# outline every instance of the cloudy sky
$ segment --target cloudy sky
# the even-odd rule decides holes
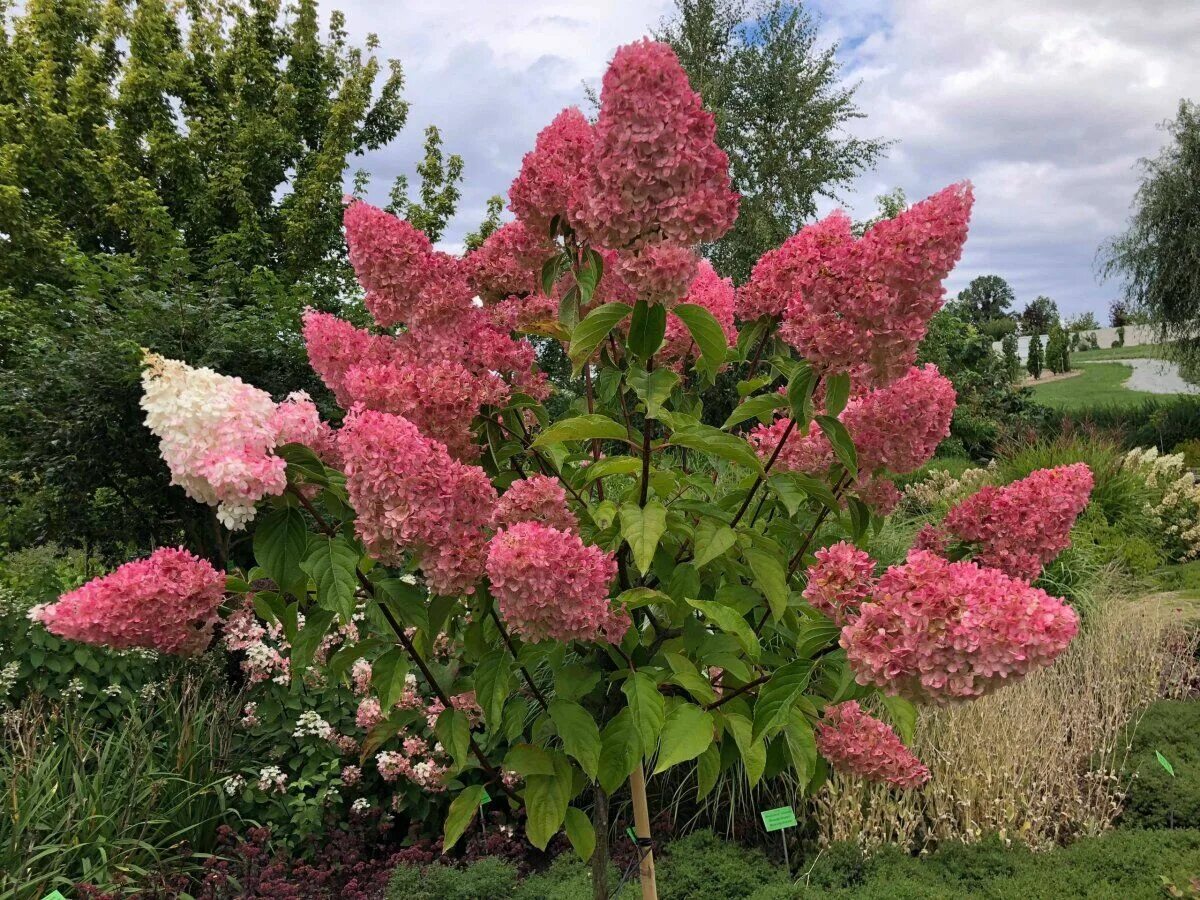
[[[857,99],[867,118],[854,126],[859,133],[895,140],[886,161],[851,187],[842,203],[860,218],[872,212],[875,196],[898,185],[914,200],[963,177],[974,181],[978,201],[964,259],[948,285],[955,291],[976,274],[998,273],[1013,283],[1020,306],[1042,292],[1056,299],[1064,312],[1105,311],[1117,287],[1099,283],[1094,273],[1097,245],[1122,228],[1137,181],[1136,160],[1156,152],[1164,137],[1157,125],[1173,115],[1180,96],[1200,97],[1200,2],[1191,0],[1009,0],[982,3],[953,0],[809,0],[827,44],[837,43],[845,80],[859,83]],[[356,39],[373,30],[380,36],[381,53],[403,61],[411,110],[408,128],[391,146],[358,161],[375,176],[370,196],[382,201],[394,175],[414,169],[427,123],[441,127],[448,149],[466,158],[465,198],[445,240],[451,246],[480,221],[488,195],[504,192],[537,132],[565,105],[584,103],[584,83],[597,85],[612,49],[645,33],[673,7],[671,0],[559,0],[445,0],[440,4],[337,0]]]

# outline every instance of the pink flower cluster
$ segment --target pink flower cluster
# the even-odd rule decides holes
[[[219,520],[232,530],[241,530],[255,516],[256,503],[265,496],[281,494],[286,488],[285,461],[273,452],[276,447],[289,442],[315,444],[326,435],[315,406],[304,392],[293,393],[283,404],[275,404],[268,394],[238,379],[148,353],[142,378],[143,394],[139,405],[145,410],[147,427],[160,439],[160,451],[171,472],[172,483],[183,487],[189,497],[216,507]]]
[[[737,340],[737,330],[734,323],[735,303],[735,292],[731,279],[720,277],[707,260],[701,260],[694,278],[688,287],[684,302],[700,306],[709,311],[721,326],[728,344],[733,345]],[[673,314],[668,316],[664,342],[658,354],[658,360],[665,365],[675,366],[681,364],[689,355],[698,356],[692,337],[682,320]]]
[[[834,259],[835,253],[853,241],[850,218],[842,210],[837,210],[818,222],[805,227],[789,238],[779,247],[766,252],[755,264],[749,280],[737,293],[737,312],[740,320],[749,322],[764,316],[775,318],[782,316],[791,296],[809,291],[813,283],[821,274],[823,266]]]
[[[113,571],[61,596],[56,603],[32,608],[30,618],[43,624],[50,632],[70,640],[119,648],[150,648],[160,652],[185,656],[200,654],[210,643],[217,610],[223,598],[225,579],[212,565],[180,548],[161,548],[146,558],[126,563]]]
[[[348,495],[356,513],[356,530],[371,555],[387,565],[401,565],[409,553],[418,552],[423,573],[433,592],[446,595],[472,592],[483,572],[487,538],[484,528],[490,523],[497,496],[484,471],[452,459],[443,445],[422,435],[415,425],[400,416],[354,408],[339,431],[339,448],[344,458]]]
[[[730,188],[727,155],[715,143],[715,121],[691,86],[672,49],[664,43],[643,40],[619,48],[604,76],[594,144],[586,162],[587,183],[570,197],[572,221],[592,242],[611,249],[632,249],[648,242],[666,241],[685,246],[719,238],[731,227],[737,215],[738,197]]]
[[[939,443],[948,435],[956,398],[952,383],[931,364],[921,367],[911,367],[906,374],[884,387],[866,391],[849,401],[839,417],[852,438],[856,450],[859,470],[864,479],[884,470],[897,474],[910,473],[931,459]],[[831,444],[819,428],[813,427],[806,436],[794,429],[774,465],[778,471],[802,471],[813,475],[823,472],[834,460]],[[769,425],[757,425],[747,437],[764,462],[770,458],[786,430],[788,419],[782,418]]]
[[[464,263],[470,284],[485,303],[493,303],[512,296],[524,296],[537,292],[541,267],[554,249],[546,236],[532,230],[519,220],[502,225],[487,238],[480,247],[465,258]]]
[[[743,317],[772,313],[785,297],[780,334],[820,371],[868,371],[873,384],[885,385],[909,369],[930,317],[941,306],[944,290],[941,283],[958,260],[966,237],[972,199],[969,183],[950,186],[892,219],[877,222],[859,241],[851,238],[841,217],[810,226],[819,233],[784,244],[757,272],[742,302]]]
[[[927,782],[930,776],[928,768],[906,747],[893,729],[884,722],[865,713],[856,701],[847,701],[827,708],[816,730],[817,749],[834,768],[873,781],[881,781],[902,788],[915,788]]]
[[[839,625],[845,625],[855,617],[862,602],[870,596],[874,581],[874,562],[867,553],[847,542],[842,541],[815,552],[816,562],[807,569],[807,583],[802,595],[813,607],[831,618]]]
[[[411,736],[403,740],[401,751],[382,751],[376,755],[376,765],[383,779],[389,783],[403,778],[430,792],[439,792],[445,789],[443,779],[448,769],[443,759],[443,752],[439,743],[431,747],[427,741],[418,736]]]
[[[1006,574],[968,562],[950,562],[925,550],[913,549],[904,563],[889,568],[873,587],[870,600],[860,605],[858,617],[842,630],[841,642],[860,684],[873,684],[888,692],[920,700],[942,701],[978,697],[999,686],[1006,678],[1024,675],[1040,666],[1049,665],[1067,646],[1078,630],[1078,615],[1059,599]]]
[[[616,573],[617,564],[613,556],[594,546],[584,545],[577,534],[533,522],[520,522],[497,532],[490,543],[486,567],[492,590],[505,621],[528,640],[599,641],[618,642],[630,625],[625,611],[613,611],[609,601],[610,584]]]
[[[595,140],[594,130],[577,107],[570,107],[561,111],[549,125],[538,134],[534,149],[524,155],[520,172],[509,188],[509,207],[526,226],[536,234],[548,234],[549,224],[553,217],[567,213],[571,197],[581,190],[586,178],[585,160],[589,157]]]
[[[536,522],[563,531],[575,531],[578,523],[576,517],[569,509],[565,491],[557,479],[542,475],[533,475],[512,483],[497,502],[492,521],[493,527],[500,528],[523,522]]]
[[[944,546],[951,538],[973,545],[973,558],[982,564],[1029,581],[1036,579],[1044,566],[1070,545],[1070,532],[1078,516],[1087,505],[1094,483],[1092,472],[1084,462],[1035,471],[1025,478],[1003,487],[985,486],[950,510],[940,528],[926,529],[919,537],[918,546],[934,549]]]
[[[621,279],[634,291],[635,295],[648,303],[672,306],[686,293],[698,270],[698,257],[690,248],[666,243],[655,243],[643,247],[636,252],[618,254],[617,267]]]

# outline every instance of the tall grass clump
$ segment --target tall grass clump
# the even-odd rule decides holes
[[[834,775],[814,802],[820,843],[851,840],[868,849],[893,842],[916,852],[947,842],[975,842],[990,834],[1039,849],[1107,830],[1120,813],[1129,778],[1125,773],[1134,723],[1151,701],[1189,691],[1194,678],[1197,638],[1176,611],[1113,596],[1095,610],[1088,627],[1054,666],[973,703],[921,710],[913,748],[932,770],[931,780],[923,790],[900,793],[854,778]]]
[[[211,679],[187,675],[162,687],[159,697],[133,695],[120,723],[90,715],[88,710],[71,703],[53,704],[33,696],[2,716],[0,732],[0,898],[39,898],[52,891],[87,882],[108,891],[150,887],[163,872],[184,873],[216,845],[217,829],[226,814],[223,774],[228,764],[235,706],[226,692],[213,689]]]

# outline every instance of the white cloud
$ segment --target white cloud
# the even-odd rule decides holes
[[[1092,268],[1098,245],[1123,226],[1137,181],[1136,159],[1155,153],[1164,138],[1155,125],[1173,115],[1178,99],[1200,86],[1200,4],[1192,0],[1006,0],[1002,3],[953,0],[813,0],[826,40],[838,41],[847,79],[861,83],[857,98],[867,117],[854,125],[856,132],[897,140],[879,169],[860,178],[845,200],[855,215],[869,215],[875,195],[901,185],[913,200],[965,177],[976,184],[977,206],[967,251],[949,286],[954,291],[976,274],[995,272],[1011,280],[1022,304],[1041,292],[1053,296],[1066,311],[1103,310],[1117,287],[1097,284]],[[614,48],[647,33],[672,6],[670,0],[555,3],[544,0],[427,4],[340,0],[350,34],[359,42],[370,30],[379,34],[382,55],[398,57],[404,65],[411,111],[408,126],[391,146],[353,162],[374,174],[371,196],[381,201],[397,172],[413,172],[427,123],[441,127],[447,150],[465,156],[464,199],[445,239],[452,246],[481,218],[487,196],[504,192],[538,131],[565,105],[585,103],[583,81],[596,85]]]

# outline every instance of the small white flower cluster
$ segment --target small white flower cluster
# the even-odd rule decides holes
[[[371,808],[371,803],[366,797],[360,797],[351,804],[351,811],[359,814],[364,813]]]
[[[113,698],[121,696],[123,692],[123,689],[120,684],[112,683],[105,688],[103,692],[107,697]]]
[[[18,662],[14,660],[6,664],[0,671],[0,701],[4,700],[15,685],[18,679],[20,666]]]
[[[907,485],[902,491],[901,507],[910,513],[919,514],[930,512],[942,506],[948,506],[973,493],[993,479],[996,473],[996,464],[993,459],[986,468],[969,468],[956,477],[947,470],[939,469],[930,471],[925,479]]]
[[[258,788],[265,793],[282,793],[286,791],[288,776],[278,766],[267,766],[260,770],[258,782]]]
[[[226,779],[223,786],[225,793],[230,797],[235,797],[246,787],[246,780],[241,774],[234,774]]]
[[[76,677],[71,679],[63,690],[62,695],[63,700],[68,701],[78,701],[83,697],[86,687],[83,681],[80,678]]]
[[[308,737],[316,737],[322,740],[329,740],[333,731],[332,726],[315,711],[309,710],[300,714],[292,736],[298,739]]]
[[[138,691],[140,699],[144,702],[152,701],[161,695],[164,685],[159,682],[148,682]]]
[[[1176,557],[1185,560],[1200,558],[1200,487],[1197,483],[1195,473],[1187,469],[1184,454],[1161,455],[1156,448],[1131,450],[1122,460],[1122,468],[1134,471],[1142,478],[1148,497],[1144,509],[1160,532],[1167,536]]]

